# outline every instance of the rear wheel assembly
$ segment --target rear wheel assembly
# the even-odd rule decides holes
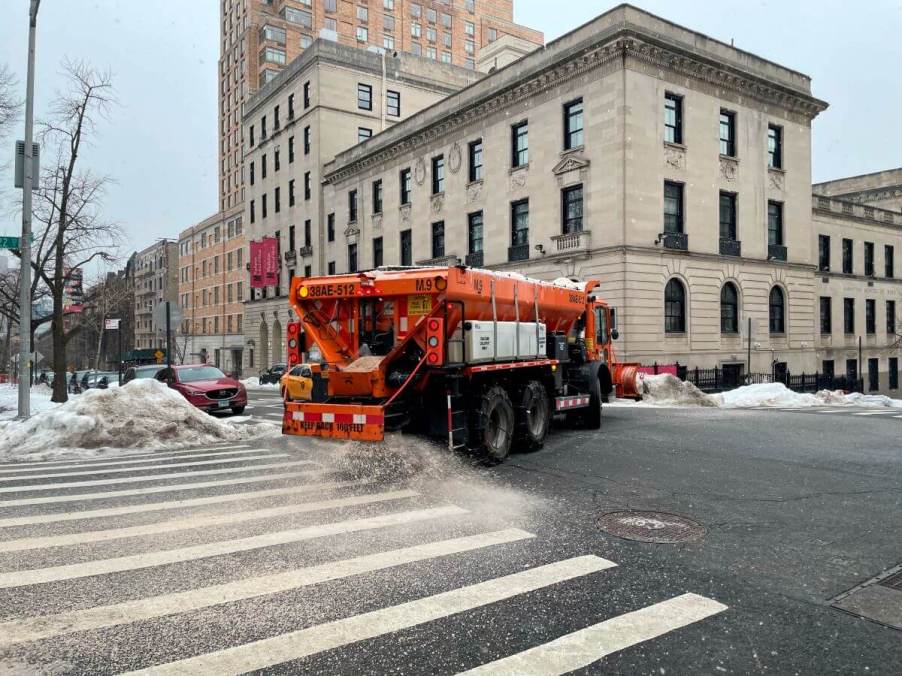
[[[496,385],[486,390],[481,399],[481,404],[478,414],[476,439],[478,443],[478,451],[488,462],[497,463],[503,461],[509,454],[513,440],[515,427],[515,415],[514,408],[507,393],[504,388]]]
[[[550,402],[544,386],[539,381],[531,381],[522,389],[518,413],[518,438],[524,445],[524,450],[536,450],[542,447],[548,432],[552,416]]]

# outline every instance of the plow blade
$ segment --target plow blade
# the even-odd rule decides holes
[[[282,428],[283,434],[329,438],[375,441],[381,441],[384,437],[384,410],[382,406],[372,405],[316,403],[286,402]]]

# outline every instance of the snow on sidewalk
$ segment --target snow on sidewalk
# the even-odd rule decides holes
[[[259,377],[250,377],[239,381],[249,390],[278,390],[280,386],[278,383],[269,383],[261,384]]]
[[[760,407],[789,408],[810,408],[823,406],[873,408],[902,408],[902,401],[881,395],[868,395],[857,393],[846,394],[840,391],[823,390],[816,393],[799,393],[791,390],[781,383],[756,384],[741,387],[718,394],[705,394],[692,384],[681,380],[671,374],[645,376],[640,382],[639,390],[644,398],[636,405],[651,407],[715,407],[729,409]],[[625,400],[617,400],[616,405],[626,405]]]
[[[280,429],[276,424],[264,423],[253,426],[235,424],[227,419],[218,419],[194,407],[180,393],[153,379],[138,379],[116,389],[92,389],[61,404],[49,404],[26,421],[0,421],[0,459],[45,459],[59,455],[97,455],[112,449],[149,449],[160,450],[278,435]]]
[[[15,418],[18,412],[18,389],[17,385],[3,384],[0,387],[0,425],[5,421]],[[48,386],[43,384],[32,387],[30,391],[30,407],[33,414],[54,408],[58,405],[51,401],[52,389]]]

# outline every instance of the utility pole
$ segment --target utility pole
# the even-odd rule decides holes
[[[36,178],[33,174],[33,120],[36,23],[40,0],[31,0],[29,14],[29,35],[26,95],[22,225],[22,235],[20,246],[20,340],[18,403],[18,417],[24,419],[30,417],[31,349],[30,339],[31,309],[31,247],[32,189]]]

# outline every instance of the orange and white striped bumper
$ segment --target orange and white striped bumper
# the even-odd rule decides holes
[[[381,406],[360,405],[324,404],[286,402],[283,420],[283,434],[378,441],[384,438],[384,412]]]

